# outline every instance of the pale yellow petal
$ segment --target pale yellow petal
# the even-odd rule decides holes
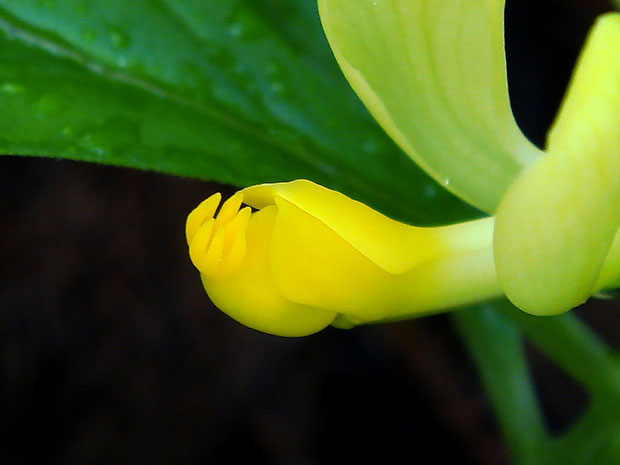
[[[509,103],[504,52],[504,0],[319,0],[319,9],[324,29],[338,63],[353,88],[382,127],[411,158],[448,189],[468,202],[489,213],[494,212],[503,194],[520,170],[539,156],[541,152],[527,141],[515,123]]]
[[[597,281],[602,269],[611,280],[615,271],[604,263],[620,224],[620,14],[611,14],[600,19],[590,35],[578,64],[564,104],[549,138],[548,154],[524,172],[509,190],[498,211],[494,238],[496,265],[500,281],[508,297],[522,310],[541,315],[560,313],[582,303],[599,287],[606,285]]]

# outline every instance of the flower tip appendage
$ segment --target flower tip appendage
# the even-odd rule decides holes
[[[186,225],[186,237],[189,248],[189,254],[193,264],[202,274],[211,278],[232,275],[244,260],[246,246],[245,235],[251,212],[250,206],[240,209],[243,199],[243,193],[237,193],[226,201],[221,207],[219,213],[215,216],[216,211],[221,201],[221,195],[216,193],[204,201],[189,214]]]

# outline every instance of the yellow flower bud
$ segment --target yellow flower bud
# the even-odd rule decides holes
[[[371,322],[399,319],[426,314],[500,295],[501,291],[495,275],[492,247],[493,219],[489,218],[446,227],[426,228],[413,227],[393,220],[350,198],[306,180],[287,183],[267,184],[246,188],[227,200],[214,218],[221,197],[217,194],[200,204],[188,217],[186,231],[190,257],[200,273],[207,293],[220,309],[238,321],[257,330],[284,336],[300,336],[314,333],[331,324],[344,327]],[[248,207],[239,210],[242,202],[258,210],[252,213]]]

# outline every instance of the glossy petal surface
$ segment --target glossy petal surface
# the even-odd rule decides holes
[[[391,273],[401,273],[437,254],[440,246],[436,241],[436,234],[431,236],[425,228],[412,228],[405,224],[391,219],[373,209],[342,194],[306,180],[297,180],[292,182],[260,185],[244,189],[245,199],[248,204],[256,208],[262,208],[276,203],[276,197],[285,200],[308,215],[318,219],[354,248],[384,270]],[[288,204],[280,203],[285,209]],[[388,248],[386,244],[393,244]]]

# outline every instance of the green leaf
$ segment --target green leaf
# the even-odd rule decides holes
[[[460,0],[446,1],[424,0],[319,0],[321,16],[326,33],[337,59],[352,86],[382,126],[409,156],[422,166],[447,188],[470,203],[490,213],[495,210],[504,192],[523,166],[536,159],[540,151],[527,141],[515,123],[509,104],[504,53],[503,22],[504,0]]]
[[[480,214],[446,193],[404,155],[373,121],[340,74],[320,28],[315,4],[307,1],[233,0],[224,2],[191,0],[151,0],[91,2],[83,0],[0,1],[0,153],[51,156],[147,169],[244,186],[264,182],[307,178],[343,192],[398,218],[421,224],[444,223]]]

